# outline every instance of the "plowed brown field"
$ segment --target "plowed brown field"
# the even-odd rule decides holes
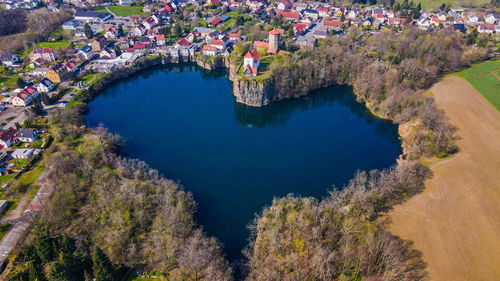
[[[415,241],[415,249],[422,251],[429,275],[429,279],[442,281],[475,280],[500,280],[500,113],[489,103],[463,78],[456,76],[448,76],[431,88],[438,107],[444,110],[452,123],[458,128],[457,134],[461,139],[457,141],[460,151],[451,158],[436,163],[431,166],[434,176],[426,182],[426,188],[422,193],[399,205],[389,214],[392,220],[389,228],[392,233],[404,239]]]

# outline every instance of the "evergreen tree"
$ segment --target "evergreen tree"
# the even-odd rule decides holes
[[[19,88],[23,88],[27,85],[26,84],[25,80],[20,77],[18,77],[16,83],[17,83],[17,87]]]
[[[114,270],[114,266],[104,252],[98,247],[94,247],[92,255],[93,267],[93,271],[94,277],[96,281],[104,281],[113,280]]]
[[[51,263],[49,267],[48,280],[51,281],[68,281],[70,280],[70,276],[69,276],[67,267],[62,263],[58,261],[56,261]]]
[[[31,111],[35,114],[40,116],[44,114],[44,108],[40,100],[41,99],[35,99],[33,102],[33,106],[30,107],[30,111]]]
[[[50,105],[52,102],[50,98],[47,93],[42,93],[41,97],[43,104],[48,105]]]
[[[89,39],[93,37],[93,33],[92,29],[88,23],[85,23],[84,28],[84,32],[86,37]]]
[[[54,259],[53,245],[52,240],[53,240],[50,235],[50,231],[47,225],[43,223],[39,223],[35,230],[35,238],[36,242],[35,247],[38,257],[39,256],[43,263],[48,263]]]
[[[121,37],[124,33],[122,24],[119,24],[118,29],[119,34]]]
[[[74,260],[73,255],[76,250],[76,248],[74,244],[74,242],[67,234],[63,234],[59,239],[59,261],[67,266],[67,267],[72,268],[74,265]]]
[[[29,281],[40,281],[44,280],[44,277],[42,273],[42,269],[38,266],[37,265],[34,261],[30,261],[28,264],[29,277]]]

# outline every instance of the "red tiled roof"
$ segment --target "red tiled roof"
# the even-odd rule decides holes
[[[323,24],[326,26],[331,26],[340,27],[344,24],[340,21],[336,20],[324,20]]]
[[[286,11],[282,11],[277,14],[278,17],[281,16],[286,19],[298,19],[300,18],[300,14],[298,13]]]
[[[247,65],[246,64],[245,69],[251,70],[249,71],[253,74],[257,74],[257,68],[253,67],[249,66],[251,65]]]
[[[245,54],[244,58],[253,58],[254,62],[257,62],[260,57],[260,54],[255,50],[250,50],[252,51],[248,51],[246,55]]]
[[[214,46],[204,45],[202,48],[202,50],[207,51],[215,51],[216,49],[216,47]]]
[[[159,34],[161,35],[156,35],[155,38],[157,41],[160,40],[165,40],[165,38],[164,34]]]
[[[254,47],[268,48],[269,47],[269,43],[268,42],[258,41],[254,41]]]
[[[190,44],[186,39],[182,39],[178,41],[177,40],[177,44],[180,46],[190,46]]]
[[[222,21],[220,18],[221,17],[218,17],[216,18],[210,22],[210,24],[215,26],[216,25]]]
[[[229,33],[229,37],[231,38],[235,38],[240,37],[240,34],[236,33]]]
[[[283,34],[284,32],[284,30],[282,29],[274,29],[270,31],[269,34],[276,35]]]
[[[17,130],[12,127],[9,127],[6,131],[2,132],[0,136],[0,139],[5,142],[13,138],[17,132]]]
[[[211,43],[211,45],[214,45],[223,46],[225,42],[221,40],[212,40]]]

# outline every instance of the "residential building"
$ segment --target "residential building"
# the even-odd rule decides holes
[[[46,93],[51,91],[54,87],[54,84],[48,78],[44,78],[38,83],[37,87],[37,91],[42,93]]]
[[[12,66],[10,65],[16,64],[21,61],[19,59],[16,55],[9,53],[2,53],[0,56],[0,60],[2,63],[3,64],[7,66]]]
[[[82,57],[83,60],[88,60],[94,56],[94,53],[91,45],[86,45],[78,51],[78,55]]]
[[[100,36],[92,40],[91,44],[93,52],[96,53],[100,53],[102,50],[107,44],[107,40],[104,36]]]
[[[108,13],[100,12],[90,12],[79,10],[77,10],[74,17],[75,20],[83,21],[90,22],[88,21],[100,22],[104,22],[112,18],[112,15]]]
[[[11,127],[9,127],[6,131],[0,132],[0,145],[3,147],[9,147],[13,145],[16,141],[15,136],[17,132],[17,130]]]
[[[28,158],[32,155],[34,150],[32,149],[15,149],[12,154],[12,158],[20,159],[24,159]]]
[[[38,132],[36,129],[26,128],[22,128],[18,130],[16,135],[18,140],[25,142],[31,142],[35,141],[38,137]]]
[[[56,52],[54,48],[34,48],[33,52],[29,55],[29,57],[31,61],[35,61],[39,59],[45,61],[51,62],[56,60]]]
[[[202,48],[202,54],[206,56],[214,56],[218,54],[218,50],[215,46],[205,45]]]
[[[287,10],[291,9],[292,5],[290,1],[286,0],[285,0],[278,2],[277,9],[280,10]]]

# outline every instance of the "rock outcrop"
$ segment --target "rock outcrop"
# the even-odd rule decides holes
[[[251,80],[240,79],[236,78],[233,82],[233,94],[235,97],[237,102],[245,104],[250,106],[254,106],[258,107],[267,105],[274,101],[275,91],[270,82],[259,83],[255,81]]]

